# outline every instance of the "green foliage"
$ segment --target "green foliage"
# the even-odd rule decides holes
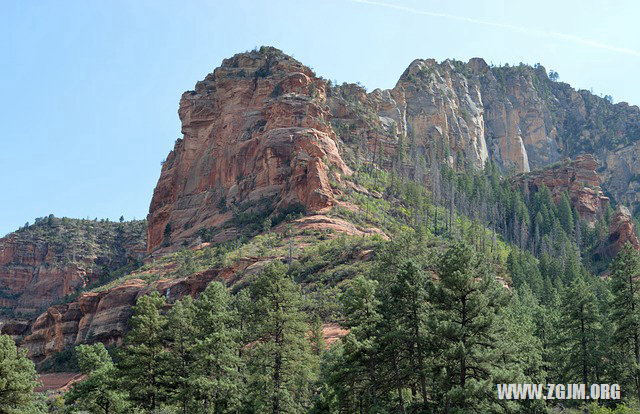
[[[133,310],[133,315],[131,319],[131,329],[125,338],[119,355],[118,368],[124,387],[129,390],[129,399],[134,405],[150,411],[160,407],[167,398],[167,389],[168,381],[166,367],[168,356],[168,351],[164,345],[163,338],[167,325],[166,317],[161,314],[161,310],[165,303],[165,299],[156,292],[140,297]]]
[[[363,238],[341,235],[334,238],[319,242],[305,250],[291,267],[291,273],[296,281],[302,284],[303,293],[310,299],[303,304],[303,308],[309,313],[320,317],[324,320],[338,320],[340,311],[337,297],[346,287],[350,280],[360,274],[366,274],[371,272],[373,265],[373,253],[382,247],[383,242],[380,238],[374,237]],[[362,257],[363,252],[367,252],[367,256]]]
[[[634,389],[636,395],[640,400],[640,281],[638,277],[640,273],[640,255],[631,244],[626,244],[616,258],[611,267],[611,290],[613,297],[611,303],[611,318],[615,325],[615,330],[612,336],[612,340],[616,350],[616,362],[619,367],[621,379],[623,379],[627,389]]]
[[[235,328],[236,318],[231,308],[231,298],[226,288],[220,282],[212,282],[195,302],[192,319],[195,329],[195,336],[194,350],[196,362],[195,370],[190,372],[191,381],[195,387],[193,394],[201,402],[206,413],[212,407],[214,412],[234,412],[239,406],[244,393],[241,372],[242,363],[240,359],[239,350],[242,345],[240,341],[240,332]]]
[[[499,341],[495,314],[505,303],[505,296],[483,261],[478,258],[469,246],[462,244],[456,244],[449,249],[439,258],[437,266],[440,277],[440,283],[434,284],[432,299],[434,310],[430,323],[437,349],[442,350],[435,360],[436,382],[439,390],[435,398],[440,401],[439,407],[446,407],[463,412],[482,412],[490,411],[492,395],[494,368],[499,356],[496,346]]]
[[[38,372],[44,373],[61,372],[76,372],[80,369],[77,363],[76,347],[71,347],[65,349],[62,351],[53,355],[38,365]]]
[[[196,335],[194,306],[192,298],[188,296],[176,302],[167,315],[167,324],[169,328],[166,332],[165,338],[169,351],[167,367],[173,367],[172,374],[169,378],[169,400],[187,412],[196,406],[195,396],[199,389],[194,375],[198,366],[198,358],[194,341]]]
[[[117,382],[118,377],[116,369],[110,356],[102,343],[91,345],[78,345],[76,354],[81,372],[87,375],[87,379],[78,383],[65,396],[65,406],[73,411],[84,410],[94,413],[129,413],[130,408],[126,400],[127,394],[119,389]]]
[[[43,413],[44,409],[40,400],[34,392],[35,387],[38,385],[37,376],[34,365],[26,356],[26,351],[16,349],[16,345],[11,337],[7,335],[1,334],[0,337],[0,412],[8,414],[32,414]]]
[[[305,316],[300,310],[301,296],[299,288],[286,272],[286,267],[280,263],[275,262],[268,265],[256,278],[251,287],[251,296],[254,303],[252,336],[255,340],[247,350],[248,388],[253,407],[258,412],[271,411],[275,413],[286,412],[299,412],[309,405],[316,362],[306,335],[309,329]]]
[[[558,205],[558,218],[566,234],[573,234],[574,228],[573,215],[571,207],[571,203],[567,192],[565,190]]]
[[[595,295],[593,291],[581,277],[572,282],[571,286],[567,290],[563,299],[563,343],[565,350],[564,354],[566,359],[564,369],[567,382],[582,383],[587,384],[596,383],[601,376],[600,369],[603,363],[601,351],[598,340],[602,334],[600,316]]]

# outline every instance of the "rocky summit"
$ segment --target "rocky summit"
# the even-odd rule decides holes
[[[0,239],[0,304],[3,308],[2,331],[13,336],[35,361],[42,361],[74,345],[87,342],[120,343],[136,302],[145,292],[158,291],[170,302],[187,295],[196,296],[214,279],[238,287],[272,260],[285,261],[308,286],[317,286],[319,280],[339,290],[340,283],[353,274],[343,268],[368,269],[375,248],[371,246],[418,222],[428,223],[431,234],[442,236],[468,235],[480,220],[488,229],[473,241],[496,250],[500,238],[527,250],[526,236],[509,239],[521,226],[535,228],[530,217],[507,218],[518,206],[503,206],[483,195],[463,193],[466,184],[443,186],[445,178],[454,184],[456,174],[473,174],[487,168],[509,177],[502,185],[527,196],[547,187],[556,203],[566,194],[578,216],[563,224],[568,234],[583,221],[594,231],[593,253],[603,258],[613,258],[627,241],[640,249],[633,222],[639,201],[640,108],[623,103],[615,103],[549,78],[543,66],[490,66],[479,57],[467,61],[419,59],[412,62],[392,89],[367,91],[357,84],[336,85],[316,75],[311,69],[275,48],[266,47],[232,56],[181,97],[178,111],[183,133],[165,159],[145,222],[117,223],[48,218]],[[398,194],[404,192],[415,198],[428,188],[431,207],[414,208]],[[323,245],[340,233],[356,240],[332,250]],[[310,250],[315,256],[328,254],[325,263],[304,262]],[[455,230],[454,215],[470,218]],[[541,242],[550,251],[556,238],[552,235]],[[335,332],[346,333],[332,320],[326,320]],[[420,185],[399,192],[410,181]],[[505,286],[511,283],[505,275],[500,276]],[[552,228],[552,220],[539,228]]]
[[[337,139],[330,123],[330,114],[326,101],[326,82],[316,77],[310,69],[275,49],[267,49],[262,52],[244,53],[223,61],[223,65],[196,85],[195,90],[183,93],[179,110],[183,134],[163,164],[162,172],[151,202],[147,229],[148,251],[190,240],[204,227],[221,227],[236,215],[283,212],[300,206],[309,211],[317,211],[333,205],[334,199],[327,175],[332,171],[337,179],[350,171],[338,153]],[[216,237],[220,239],[237,233],[237,229],[232,228]]]
[[[366,160],[382,165],[381,157],[390,160],[400,145],[411,145],[428,162],[435,154],[442,155],[453,165],[470,165],[481,169],[489,159],[508,172],[526,172],[543,168],[570,157],[583,164],[589,176],[577,180],[571,196],[581,198],[579,210],[593,219],[604,199],[601,193],[589,194],[584,188],[602,181],[605,189],[618,202],[638,207],[636,176],[640,177],[635,155],[640,149],[640,108],[625,103],[613,104],[586,91],[576,91],[567,84],[550,80],[543,66],[491,67],[478,57],[466,63],[449,60],[439,63],[431,59],[413,61],[393,89],[368,92],[354,84],[333,85],[317,76],[307,67],[274,48],[263,47],[258,51],[239,54],[229,59],[181,98],[179,111],[183,134],[167,157],[151,203],[147,227],[148,253],[164,247],[193,243],[200,228],[217,227],[216,240],[222,240],[239,234],[232,219],[249,214],[269,215],[298,208],[317,212],[336,203],[328,177],[338,180],[351,172],[348,166]],[[600,178],[594,175],[596,165]]]

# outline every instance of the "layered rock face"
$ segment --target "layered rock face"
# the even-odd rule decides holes
[[[621,205],[618,205],[615,213],[610,222],[609,233],[608,238],[603,243],[601,247],[598,251],[599,254],[609,258],[614,258],[622,249],[625,244],[629,243],[638,250],[640,250],[640,242],[637,237],[634,230],[634,224],[629,209]]]
[[[73,293],[112,271],[123,266],[132,261],[140,260],[145,253],[144,222],[116,223],[96,222],[88,220],[57,219],[52,217],[0,239],[0,306],[16,315],[29,314],[45,308],[53,302]]]
[[[330,126],[324,81],[315,77],[310,69],[272,47],[261,50],[237,55],[224,61],[222,66],[196,85],[196,90],[183,93],[179,110],[183,135],[167,158],[150,205],[147,234],[149,253],[162,245],[172,245],[192,238],[197,230],[204,227],[220,227],[231,220],[235,214],[249,214],[258,212],[283,210],[300,204],[310,212],[333,206],[334,200],[328,177],[330,167],[338,177],[350,172],[338,153],[334,132]]]
[[[212,280],[223,280],[230,284],[241,274],[245,275],[255,273],[251,269],[260,260],[256,258],[248,258],[235,263],[230,267],[209,270],[177,278],[164,278],[151,283],[146,282],[141,278],[150,273],[161,274],[168,272],[171,268],[153,268],[147,271],[134,274],[132,278],[118,285],[96,292],[82,293],[75,301],[50,307],[31,324],[30,331],[20,343],[21,348],[26,349],[30,358],[36,362],[40,362],[51,355],[71,346],[83,343],[101,342],[107,345],[120,343],[123,336],[129,328],[129,320],[133,313],[133,307],[140,296],[157,290],[166,298],[168,303],[172,303],[187,295],[194,297],[201,293]]]
[[[516,176],[512,181],[514,185],[530,192],[536,192],[543,186],[549,188],[556,202],[560,199],[565,191],[569,194],[572,204],[577,210],[581,217],[591,224],[595,223],[609,203],[609,198],[604,195],[600,186],[601,181],[596,171],[598,164],[593,155],[582,155],[573,160],[566,160],[559,164],[542,170]]]

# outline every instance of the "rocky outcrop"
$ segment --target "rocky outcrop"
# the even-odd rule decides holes
[[[453,164],[457,163],[470,164],[482,169],[488,157],[488,153],[485,135],[484,111],[479,84],[468,78],[455,66],[455,62],[447,60],[441,64],[432,59],[427,60],[415,60],[402,75],[391,94],[399,105],[400,122],[408,141],[419,141],[418,151],[425,151],[433,145],[448,149],[444,159]]]
[[[224,61],[222,65],[196,85],[196,90],[183,93],[179,110],[183,136],[166,159],[151,202],[147,229],[148,251],[192,240],[198,228],[231,226],[235,216],[255,214],[266,215],[300,205],[308,211],[316,211],[333,205],[334,199],[328,178],[330,169],[337,178],[351,172],[339,155],[334,132],[330,126],[324,81],[316,77],[310,69],[274,48],[263,48],[259,51],[240,54]]]
[[[592,155],[581,155],[572,160],[567,159],[557,164],[541,170],[516,176],[512,180],[513,185],[521,188],[526,192],[535,192],[544,186],[550,190],[556,202],[560,199],[566,190],[573,205],[577,210],[581,217],[593,225],[609,203],[609,198],[604,195],[600,186],[601,180],[597,173],[598,163]]]
[[[640,166],[636,161],[640,155],[640,108],[623,103],[616,104],[583,90],[575,90],[565,83],[550,80],[544,67],[523,65],[498,67],[490,66],[481,58],[473,58],[467,63],[451,60],[437,63],[433,60],[416,60],[409,67],[392,90],[375,90],[368,94],[356,85],[344,85],[330,89],[329,102],[337,134],[354,152],[353,160],[364,159],[382,166],[381,153],[391,160],[401,142],[429,163],[433,155],[455,166],[468,165],[482,167],[485,160],[490,159],[506,172],[525,172],[541,169],[569,157],[574,158],[584,154],[593,154],[601,163],[598,170],[604,187],[619,202],[636,207],[640,204]]]
[[[632,216],[628,208],[618,204],[614,215],[611,219],[610,224],[609,231],[607,239],[603,241],[602,245],[597,252],[598,255],[609,259],[614,258],[623,248],[625,244],[629,243],[638,250],[640,250],[640,242],[635,234]]]
[[[56,395],[69,391],[73,385],[87,378],[85,374],[70,372],[58,372],[54,373],[40,374],[39,381],[40,385],[34,389],[35,392],[42,392],[46,393],[48,398],[51,398]]]
[[[258,258],[244,258],[235,262],[232,266],[218,269],[212,269],[181,277],[169,277],[148,283],[141,279],[150,271],[134,273],[132,278],[112,287],[100,291],[83,293],[73,302],[50,307],[31,324],[30,331],[20,343],[20,347],[26,349],[30,358],[36,362],[41,362],[49,356],[71,346],[83,343],[101,342],[107,345],[120,343],[123,336],[129,328],[129,320],[133,313],[132,309],[140,296],[157,290],[171,303],[187,295],[194,297],[204,290],[212,280],[223,280],[230,284],[235,282],[237,277],[251,273],[250,268],[262,259]],[[152,269],[151,272],[164,272],[168,269]]]
[[[19,319],[12,318],[0,320],[0,332],[7,335],[11,336],[15,341],[19,342],[23,336],[27,333],[30,327],[30,321],[25,319]]]
[[[38,223],[10,234],[0,240],[0,307],[12,314],[31,314],[45,308],[52,303],[100,279],[111,271],[141,259],[145,252],[144,229],[144,222],[113,223],[84,220],[60,219],[52,217],[37,221]]]
[[[456,168],[471,166],[481,169],[489,159],[506,172],[529,172],[590,153],[602,163],[598,168],[602,183],[590,177],[576,177],[568,184],[583,216],[592,222],[605,201],[597,191],[589,191],[588,182],[595,181],[619,202],[635,207],[640,201],[640,167],[634,161],[640,153],[640,108],[622,103],[617,104],[549,78],[544,66],[490,66],[478,57],[466,63],[449,59],[440,63],[432,59],[412,61],[393,89],[367,91],[355,84],[334,85],[315,76],[310,69],[278,50],[266,47],[227,59],[215,71],[182,96],[179,112],[183,135],[165,161],[148,216],[148,251],[195,244],[201,228],[214,228],[218,240],[236,236],[242,218],[273,216],[296,205],[315,213],[336,204],[330,178],[338,179],[364,163],[411,173],[415,179],[423,180],[426,167],[435,160],[447,162]],[[575,187],[586,181],[585,189]]]

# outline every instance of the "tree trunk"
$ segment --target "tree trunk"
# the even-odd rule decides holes
[[[404,403],[402,392],[402,383],[399,372],[397,364],[397,360],[396,355],[395,353],[392,359],[393,359],[393,363],[394,369],[396,376],[396,384],[398,396],[400,412],[404,414],[406,413]]]
[[[636,323],[634,323],[634,352],[636,364],[640,364],[640,344],[639,331],[638,327]],[[635,315],[636,312],[635,307],[635,296],[633,279],[634,275],[630,273],[629,278],[629,284],[632,315]],[[636,369],[635,376],[637,396],[640,401],[640,369]]]
[[[588,377],[587,354],[587,348],[585,331],[584,314],[584,309],[581,305],[581,312],[582,316],[581,321],[581,345],[582,351],[583,373],[583,384],[587,384]]]
[[[275,359],[274,380],[274,384],[273,407],[273,414],[280,414],[280,401],[279,394],[281,378],[280,376],[281,372],[282,364],[282,357],[280,353],[281,352],[277,352]]]

